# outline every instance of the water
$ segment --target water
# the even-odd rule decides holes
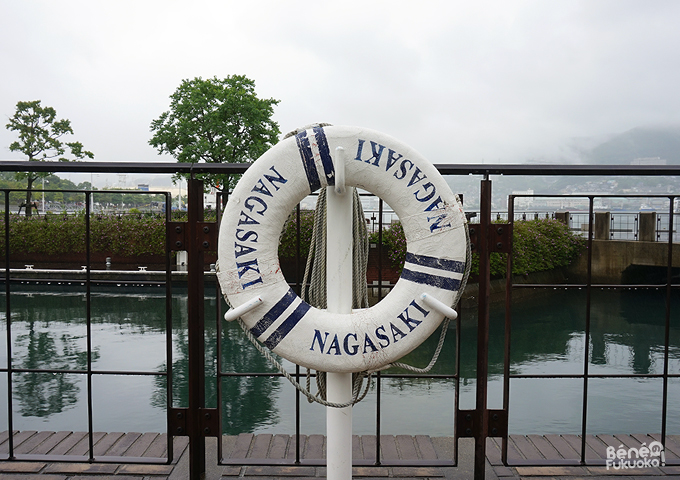
[[[120,290],[92,293],[92,356],[94,372],[129,371],[138,375],[93,375],[93,429],[107,431],[165,431],[165,377],[157,374],[166,370],[165,302],[162,289]],[[12,287],[12,363],[15,369],[85,369],[87,364],[87,338],[84,286]],[[590,373],[655,374],[663,372],[664,315],[665,307],[663,291],[606,290],[594,292],[589,360]],[[513,374],[582,374],[585,355],[585,290],[555,290],[541,297],[513,304],[511,370]],[[87,374],[37,373],[14,373],[13,379],[14,430],[87,430]],[[453,435],[454,381],[450,379],[386,379],[382,383],[382,434]],[[587,424],[589,433],[661,432],[662,379],[590,379]],[[295,433],[295,390],[281,378],[232,377],[223,379],[223,433]],[[580,433],[583,380],[577,379],[516,379],[511,379],[510,433]],[[175,407],[187,406],[187,297],[178,291],[173,298],[173,327],[170,334],[173,356],[173,397]],[[271,372],[275,371],[248,342],[235,324],[223,325],[222,371]],[[476,329],[474,311],[463,315],[461,359],[460,407],[474,409]],[[501,308],[494,308],[491,315],[489,408],[502,408],[503,317]],[[216,298],[206,293],[206,406],[216,408]],[[375,386],[364,401],[354,408],[354,434],[375,434]],[[301,429],[304,434],[325,433],[325,408],[301,399]],[[669,373],[680,375],[680,294],[673,297]],[[668,433],[680,434],[680,378],[669,379]],[[434,373],[453,374],[455,367],[455,336],[452,328]],[[437,341],[437,333],[405,360],[422,367],[428,362]],[[0,430],[7,428],[7,373],[0,373]],[[0,342],[0,368],[7,368],[7,342]],[[0,326],[6,330],[4,312],[0,317]],[[295,367],[283,362],[291,372]]]

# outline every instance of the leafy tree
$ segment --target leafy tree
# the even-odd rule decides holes
[[[67,134],[73,134],[70,121],[66,119],[57,120],[55,108],[49,107],[43,107],[40,100],[23,102],[19,101],[16,106],[16,112],[5,127],[10,130],[18,132],[19,140],[11,143],[9,147],[10,151],[19,151],[28,157],[28,161],[48,161],[56,158],[60,161],[69,161],[69,158],[63,157],[67,146],[74,160],[94,157],[93,153],[83,149],[83,145],[79,142],[62,142],[60,138]],[[26,216],[30,216],[32,212],[31,201],[33,184],[36,180],[50,176],[50,172],[40,172],[28,171],[16,173],[17,180],[27,180],[27,186],[25,203],[26,207]]]
[[[223,79],[215,78],[204,80],[200,77],[183,81],[171,97],[170,110],[162,113],[158,119],[152,121],[150,129],[154,134],[148,143],[157,149],[159,153],[169,153],[180,162],[193,163],[203,162],[212,163],[241,163],[255,160],[277,142],[280,131],[277,123],[272,120],[273,108],[280,100],[258,98],[255,92],[255,82],[242,75],[233,75]],[[207,185],[222,190],[233,187],[238,179],[233,175],[202,175]]]

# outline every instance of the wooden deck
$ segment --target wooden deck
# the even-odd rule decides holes
[[[187,437],[174,437],[172,451],[173,461],[169,462],[167,435],[155,433],[95,433],[93,437],[95,463],[89,463],[89,438],[85,432],[45,432],[27,431],[15,432],[13,436],[15,459],[8,460],[9,436],[7,431],[0,433],[0,462],[0,473],[80,475],[84,474],[142,476],[171,476],[180,458],[186,463]],[[499,477],[548,476],[582,476],[604,475],[607,446],[634,448],[660,440],[660,435],[608,435],[588,436],[586,443],[586,466],[580,465],[581,438],[576,435],[539,435],[512,436],[508,440],[508,467],[501,462],[501,439],[488,439],[487,456],[490,466]],[[222,437],[222,458],[220,462],[218,478],[247,476],[270,477],[291,476],[325,477],[326,438],[322,435],[302,435],[298,444],[294,435],[242,434]],[[459,478],[469,468],[470,458],[461,446],[460,466],[454,466],[454,443],[452,437],[434,438],[423,435],[380,436],[381,464],[376,466],[376,435],[353,436],[353,477],[375,477],[390,476]],[[665,445],[666,467],[630,472],[631,475],[680,475],[680,436],[668,436]],[[217,465],[216,439],[210,439],[214,451],[207,458]],[[300,460],[299,466],[294,464],[297,454]],[[470,445],[470,438],[460,444]]]
[[[73,432],[63,431],[55,432],[19,431],[14,433],[13,440],[14,452],[16,460],[33,460],[79,462],[88,461],[89,457],[89,438],[86,432]],[[94,450],[94,457],[97,462],[114,462],[121,463],[137,461],[141,463],[162,463],[168,461],[168,440],[166,434],[152,433],[139,433],[133,432],[127,433],[115,432],[111,433],[95,432],[93,436]],[[9,452],[9,436],[8,431],[0,432],[0,459],[8,460]],[[185,437],[178,437],[174,442],[173,453],[175,458],[180,455],[188,443]]]
[[[510,435],[508,442],[508,464],[512,466],[537,465],[580,465],[580,455],[582,444],[580,435]],[[625,449],[634,448],[638,449],[643,444],[649,445],[655,441],[660,441],[660,435],[656,434],[649,435],[642,434],[638,435],[595,435],[586,437],[586,445],[585,460],[588,465],[605,465],[607,457],[606,451],[607,447],[612,446],[617,450],[621,444]],[[670,465],[680,465],[680,436],[667,436],[665,447],[665,462]],[[487,448],[487,457],[492,465],[502,465],[501,456],[501,438],[490,439]]]

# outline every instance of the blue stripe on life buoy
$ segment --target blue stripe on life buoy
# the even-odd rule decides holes
[[[321,185],[309,139],[305,130],[295,136],[298,148],[310,188],[310,193],[319,189]]]
[[[279,327],[263,342],[268,348],[273,350],[290,332],[311,308],[309,304],[303,301],[301,302]]]
[[[463,273],[465,266],[464,262],[457,261],[422,255],[414,254],[407,251],[405,262],[417,265],[458,273]]]
[[[297,297],[296,293],[291,288],[265,315],[249,330],[256,337],[258,337],[278,319],[281,315]]]
[[[416,283],[433,286],[435,287],[452,291],[457,291],[460,286],[460,281],[459,279],[430,274],[422,272],[410,270],[404,267],[400,278]]]
[[[316,143],[325,173],[325,177],[328,185],[333,187],[335,180],[335,175],[333,163],[330,153],[330,151],[325,133],[322,127],[314,127],[313,131],[315,135]]]

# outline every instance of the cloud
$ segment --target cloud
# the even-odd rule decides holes
[[[56,108],[59,115],[71,119],[77,138],[102,161],[164,161],[148,144],[150,122],[168,108],[169,96],[184,78],[245,74],[256,81],[258,95],[282,100],[274,115],[284,132],[314,121],[359,125],[382,130],[410,144],[436,162],[524,161],[529,158],[559,158],[571,138],[598,136],[652,123],[680,123],[680,99],[674,93],[680,79],[680,67],[677,63],[680,33],[676,27],[680,4],[674,1],[569,1],[465,2],[461,1],[289,2],[264,1],[236,2],[123,1],[109,2],[31,0],[0,3],[0,62],[8,67],[0,82],[0,110],[6,118],[12,115],[17,100],[39,99]],[[0,133],[0,158],[19,158],[6,150],[13,136],[4,129]]]

